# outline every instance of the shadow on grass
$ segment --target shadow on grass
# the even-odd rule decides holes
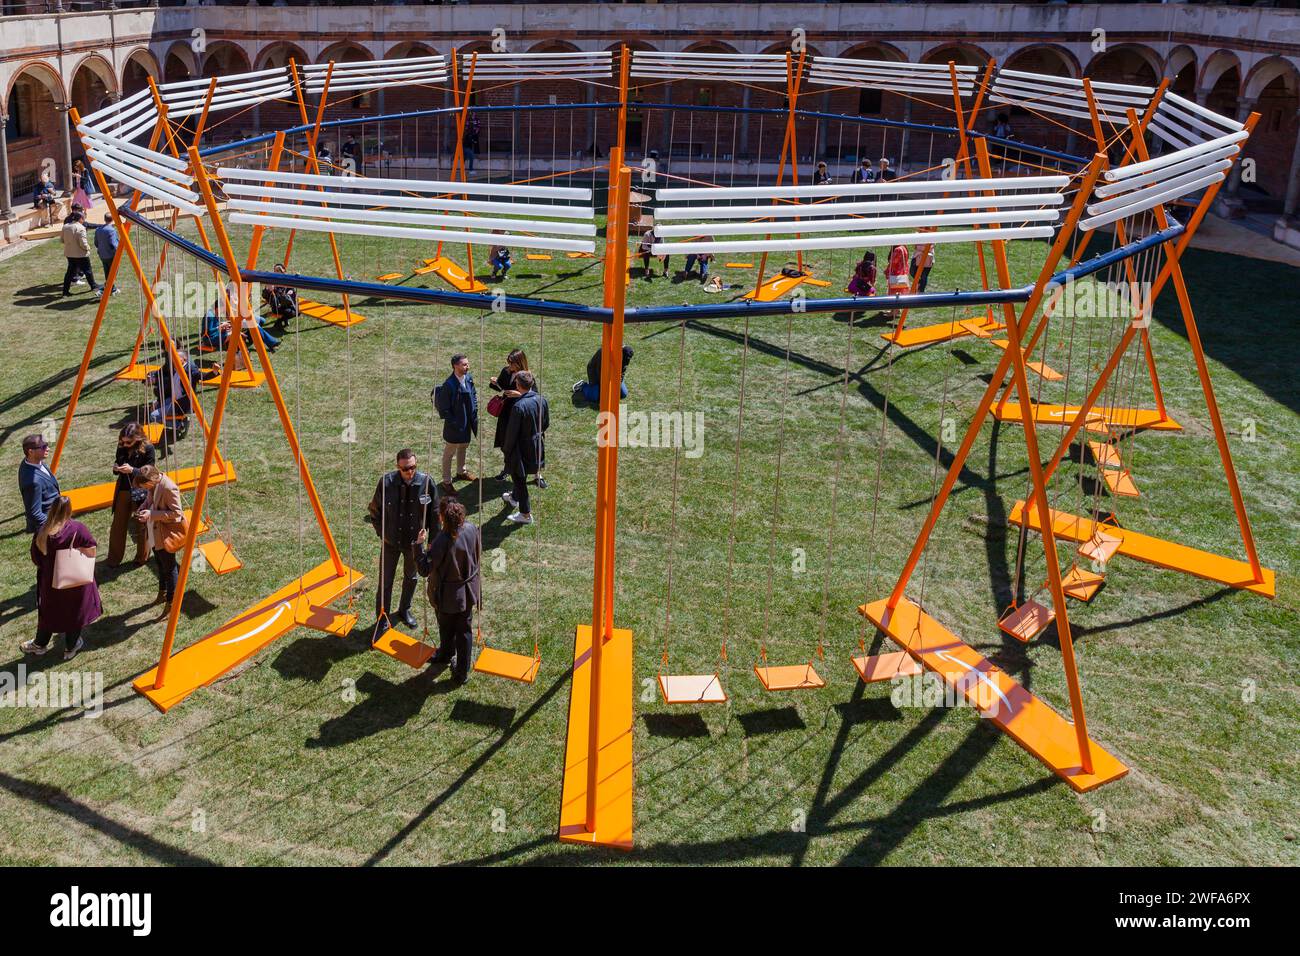
[[[646,713],[641,717],[648,731],[652,736],[674,739],[705,738],[709,737],[708,727],[699,713]]]

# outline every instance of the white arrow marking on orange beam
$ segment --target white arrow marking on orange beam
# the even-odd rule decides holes
[[[238,637],[225,641],[219,642],[219,646],[225,646],[241,642],[256,635],[272,625],[285,611],[290,610],[290,606],[288,602],[281,601],[277,607],[275,613],[259,626]]]
[[[1009,712],[1011,707],[1010,701],[996,683],[990,679],[983,673],[960,659],[951,656],[950,652],[946,650],[939,650],[934,652],[935,656],[947,662],[958,666],[975,675],[978,681],[988,685],[1006,705]]]

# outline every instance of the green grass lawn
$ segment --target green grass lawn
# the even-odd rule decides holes
[[[363,508],[397,447],[413,446],[431,471],[440,450],[427,396],[455,350],[468,353],[481,390],[512,347],[525,348],[552,407],[547,490],[534,493],[536,526],[511,528],[494,481],[464,494],[492,552],[485,571],[484,633],[498,646],[544,655],[538,682],[529,687],[478,676],[459,690],[366,649],[372,577],[357,596],[362,628],[347,641],[299,628],[163,717],[129,688],[133,677],[156,662],[162,637],[152,569],[101,573],[105,612],[76,668],[103,672],[107,704],[98,720],[70,711],[0,708],[0,863],[548,863],[1295,864],[1297,780],[1297,492],[1300,486],[1294,269],[1191,250],[1184,260],[1261,555],[1280,577],[1276,601],[1118,558],[1098,599],[1070,607],[1092,736],[1133,768],[1127,779],[1080,797],[1006,737],[965,710],[894,707],[888,685],[861,686],[847,660],[867,631],[855,607],[888,594],[920,527],[941,465],[945,467],[1000,353],[975,338],[889,356],[878,318],[804,314],[751,321],[742,434],[737,442],[743,321],[630,325],[629,410],[703,413],[703,454],[628,448],[620,455],[617,624],[635,631],[637,849],[631,857],[556,843],[573,627],[590,617],[596,412],[569,399],[600,337],[594,324],[354,300],[367,321],[347,332],[304,317],[273,359],[344,558],[371,576],[378,551]],[[1023,646],[1002,636],[994,622],[1010,598],[1017,542],[1005,518],[1028,484],[1022,430],[986,424],[910,590],[932,614],[1062,712],[1069,706],[1055,639]],[[222,444],[240,479],[211,493],[210,514],[246,565],[232,575],[194,574],[177,641],[182,647],[322,560],[325,553],[265,388],[233,394]],[[1237,557],[1243,552],[1173,292],[1160,305],[1151,331],[1168,407],[1184,431],[1138,435],[1129,452],[1142,499],[1118,505],[1125,526]],[[5,339],[0,445],[16,470],[22,435],[62,418],[95,306],[89,295],[58,299],[63,259],[49,242],[0,263],[0,333]],[[112,381],[130,351],[139,313],[133,282],[120,282],[59,473],[65,488],[108,479],[116,428],[135,413],[142,386]],[[0,490],[0,667],[15,675],[35,620],[31,573],[16,481]],[[598,303],[603,290],[597,261],[517,259],[509,292]],[[722,671],[731,703],[700,711],[664,707],[653,685],[666,646],[673,672]],[[1086,366],[1101,360],[1106,322],[1053,323],[1046,361],[1074,369],[1069,393],[1077,400]],[[766,695],[751,672],[763,640],[773,662],[805,662],[824,641],[824,691]],[[344,271],[359,278],[410,270],[426,252],[394,241],[344,240]],[[931,290],[979,286],[973,249],[941,248]],[[632,304],[716,302],[693,282],[633,281]],[[300,234],[293,250],[296,269],[331,274],[324,238]],[[814,253],[807,262],[840,295],[854,253]],[[1065,466],[1051,493],[1062,508],[1088,509],[1079,469]],[[1046,247],[1022,242],[1011,259],[1016,284],[1031,281]],[[1045,575],[1041,546],[1031,537],[1025,577],[1032,592]],[[1148,405],[1150,388],[1125,365],[1122,394]],[[498,472],[489,423],[477,472]],[[170,461],[198,464],[197,428]],[[284,236],[269,236],[262,264],[282,256]],[[109,515],[86,519],[106,547]],[[908,324],[947,321],[952,312],[936,310]],[[30,669],[71,667],[46,656]],[[737,285],[753,273],[721,269]],[[351,418],[360,441],[343,442]]]

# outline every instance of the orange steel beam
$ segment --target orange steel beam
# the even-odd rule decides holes
[[[626,124],[627,116],[630,57],[628,49],[625,43],[620,45],[619,90],[619,106],[616,135],[616,144],[621,154],[626,155]]]
[[[891,611],[897,606],[926,546],[944,505],[976,440],[1012,360],[1009,349],[1004,351],[978,405],[973,418],[936,495],[921,530],[887,603]],[[1030,297],[1021,313],[1016,333],[1024,334],[1046,292],[1050,279],[1085,208],[1089,196],[1106,163],[1105,154],[1097,154],[1089,164],[1078,192],[1060,231],[1047,256]]]
[[[310,174],[320,175],[320,167],[316,148],[327,103],[334,65],[332,59],[328,65],[316,113],[313,128],[307,135],[308,145],[306,163]],[[295,62],[291,57],[289,63],[301,120],[304,125],[308,122],[305,98]],[[327,236],[337,277],[341,282],[344,277],[337,240],[334,233],[328,231]],[[282,266],[287,270],[296,230],[291,229]],[[351,325],[350,296],[344,292],[341,297],[346,322]],[[324,187],[318,186],[318,191],[324,192]]]
[[[775,185],[779,186],[783,184],[787,155],[791,156],[792,181],[794,185],[798,185],[796,131],[795,116],[806,51],[801,49],[797,69],[793,65],[790,52],[786,53],[787,81],[787,119]],[[761,257],[756,279],[755,291],[763,285],[768,254],[765,250]],[[802,272],[802,250],[797,252],[798,267]],[[773,199],[773,205],[778,204],[778,200]]]
[[[1049,586],[1055,611],[1055,623],[1067,680],[1071,709],[1080,755],[1080,764],[1085,773],[1093,772],[1093,763],[1080,684],[1076,664],[1055,538],[1050,521],[1044,521],[1040,532],[1044,546]],[[1020,347],[1021,330],[1013,306],[1004,302],[1003,311],[1009,342],[1007,351],[1011,356],[1014,382],[1024,408],[1030,408],[1032,393],[1028,384],[1025,358]],[[1038,442],[1036,417],[1030,413],[1022,417],[1034,500],[1043,514],[1048,514],[1048,500]],[[1000,287],[1011,288],[1011,277],[1004,241],[994,239],[992,243]],[[975,144],[979,170],[983,178],[991,178],[992,172],[986,142],[982,139]],[[995,195],[990,189],[985,195]]]
[[[247,268],[251,270],[256,268],[260,255],[260,251],[263,237],[267,229],[264,225],[258,224],[253,227],[247,258]],[[275,133],[268,171],[278,171],[281,164],[284,151],[285,134],[282,130]],[[268,187],[274,187],[273,183],[268,181],[264,184]]]
[[[1141,118],[1137,137],[1132,136],[1118,165],[1125,165],[1135,153],[1135,140],[1144,134],[1168,86],[1168,78],[1162,80]],[[1024,350],[1027,357],[1031,357],[1040,336],[1044,334],[1061,294],[1059,291],[1044,309],[1031,337]],[[1071,268],[1079,262],[1096,232],[1088,231],[1083,238],[1070,261]],[[1010,384],[1008,383],[998,403],[999,411],[1004,409],[1010,394]],[[1157,399],[1159,412],[1162,419],[1166,417],[1162,399]],[[1091,86],[1089,82],[1085,87],[1089,98],[1090,105],[1095,105],[1091,92]],[[1148,357],[1154,376],[1153,354],[1148,350]],[[1099,127],[1099,123],[1094,126],[1094,135]],[[1103,144],[1099,149],[1106,150]]]
[[[459,72],[457,52],[453,47],[451,58],[452,65],[453,101],[458,110],[456,121],[456,146],[449,178],[454,182],[459,173],[463,181],[467,181],[463,150],[464,131],[467,123],[471,91],[477,63],[477,52],[471,53],[470,66],[464,90],[463,101],[459,83]],[[472,245],[466,242],[467,252],[467,273],[471,281],[473,280],[473,268]],[[442,256],[443,241],[437,243],[435,256]],[[469,198],[467,194],[460,194],[465,199]]]
[[[628,197],[632,172],[624,165],[622,151],[616,148],[611,151],[607,219],[605,305],[613,311],[613,320],[602,327],[602,370],[600,400],[600,419],[607,440],[598,449],[597,470],[596,543],[593,582],[590,713],[587,758],[586,822],[588,832],[595,832],[599,775],[600,706],[604,643],[613,636],[613,561],[616,524],[617,450],[628,244]]]
[[[149,283],[116,204],[109,191],[107,180],[98,169],[92,167],[98,184],[120,237],[120,248],[125,245],[126,253],[146,300],[148,310],[159,324],[159,329],[174,368],[182,368],[183,364],[155,298],[152,287]],[[183,388],[191,403],[204,435],[209,435],[209,425],[187,375],[179,375]],[[75,126],[80,122],[79,113],[74,109],[69,112]]]
[[[57,437],[50,467],[51,473],[56,474],[84,384],[97,340],[111,299],[111,290],[115,284],[122,259],[126,253],[124,242],[120,242],[105,280],[105,289],[110,291],[101,296],[89,334],[62,427]],[[154,150],[162,133],[161,126],[155,125],[148,148]],[[137,204],[142,196],[141,190],[135,189],[128,205]],[[149,313],[146,308],[138,339],[143,338],[144,326]],[[126,237],[124,225],[118,225],[119,234],[124,241]],[[74,127],[79,122],[78,113],[72,112]],[[132,365],[136,358],[133,352]]]

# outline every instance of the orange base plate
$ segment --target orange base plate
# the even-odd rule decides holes
[[[1273,598],[1276,594],[1275,571],[1262,567],[1262,581],[1256,581],[1248,563],[1135,532],[1127,528],[1115,533],[1122,536],[1115,553],[1172,570],[1181,571],[1205,579]],[[1052,511],[1053,532],[1059,537],[1083,543],[1091,540],[1098,526],[1092,519]],[[1016,501],[1009,520],[1015,524],[1024,522],[1024,501]],[[1042,530],[1036,511],[1028,520],[1028,528]]]
[[[590,625],[579,625],[576,630],[559,830],[561,841],[631,849],[633,844],[633,792],[632,631],[616,628],[602,647],[602,657],[598,773],[594,827],[587,827],[588,750],[591,713],[591,655],[592,631]]]
[[[322,605],[334,600],[363,578],[361,572],[346,568],[343,575],[336,574],[332,561],[326,561],[258,603],[198,641],[173,654],[168,663],[164,686],[154,688],[157,677],[156,667],[139,676],[132,684],[135,690],[164,712],[182,701],[199,688],[210,684],[296,626],[299,618],[312,605]]]
[[[1081,765],[1078,738],[1073,724],[905,598],[891,613],[884,599],[861,607],[860,611],[896,642],[908,648],[919,661],[965,697],[984,718],[990,720],[1077,791],[1086,792],[1128,774],[1128,768],[1092,740],[1088,740],[1093,770],[1085,771]]]
[[[1156,409],[1102,408],[1093,410],[1100,414],[1110,426],[1125,429],[1181,430],[1181,426],[1169,417],[1162,419]],[[1041,424],[1054,424],[1071,423],[1077,416],[1079,407],[1045,403],[1034,405],[1036,421]],[[1002,408],[995,404],[991,413],[1000,421],[1022,421],[1022,415],[1019,402],[1007,402]]]
[[[759,663],[754,666],[754,671],[767,691],[777,691],[811,689],[819,689],[825,687],[825,682],[816,671],[811,662],[803,664],[773,666]]]
[[[365,317],[353,311],[343,309],[310,300],[305,300],[299,302],[299,310],[303,314],[340,327],[345,327],[358,324],[365,321]],[[390,274],[390,277],[395,276],[401,278],[396,274]]]
[[[778,274],[778,275],[766,280],[754,290],[744,294],[740,298],[764,302],[771,302],[791,293],[798,286],[806,281],[807,276],[799,276],[795,277]]]
[[[70,499],[74,515],[86,513],[111,507],[115,490],[115,481],[67,490],[64,494]],[[190,491],[197,487],[201,467],[192,467],[166,472],[177,484],[182,492]],[[226,460],[222,469],[213,471],[209,478],[209,487],[236,480],[235,471],[232,461]]]
[[[974,335],[973,327],[981,328],[990,333],[1004,327],[998,323],[988,324],[985,316],[977,315],[949,322],[904,329],[897,333],[893,331],[881,334],[882,338],[904,348],[940,342]],[[980,324],[970,328],[965,324],[972,321]],[[882,307],[887,307],[887,302],[882,301]]]
[[[417,270],[417,274],[432,272],[458,290],[464,292],[484,292],[488,289],[485,284],[469,275],[466,269],[445,256],[428,261],[426,270]]]

